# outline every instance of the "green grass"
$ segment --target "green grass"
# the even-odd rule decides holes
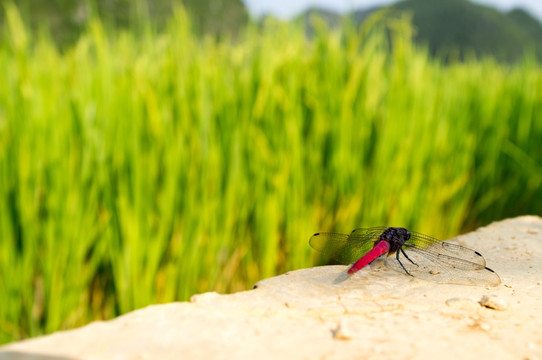
[[[330,32],[320,23],[317,35],[308,42],[299,26],[268,22],[261,30],[251,27],[233,43],[228,40],[197,39],[191,32],[184,12],[178,11],[165,32],[136,36],[129,32],[112,32],[95,20],[74,46],[60,53],[44,33],[36,38],[27,33],[14,8],[7,8],[7,24],[0,47],[0,331],[0,343],[82,325],[94,319],[107,318],[150,304],[188,299],[194,293],[209,291],[229,292],[250,288],[257,280],[290,270],[314,265],[316,256],[308,246],[308,238],[318,230],[350,232],[354,227],[384,225],[404,226],[442,238],[505,216],[541,212],[542,152],[542,68],[529,59],[511,68],[487,59],[442,66],[410,42],[408,20],[391,22],[391,48],[382,22],[375,18],[358,31],[345,24],[341,30]]]

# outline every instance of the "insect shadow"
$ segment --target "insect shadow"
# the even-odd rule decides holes
[[[340,272],[338,276],[333,280],[333,284],[339,284],[347,280],[352,276],[346,272],[348,271],[346,270],[341,272]]]

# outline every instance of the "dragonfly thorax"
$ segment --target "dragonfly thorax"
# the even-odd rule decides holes
[[[410,231],[404,228],[388,227],[379,237],[379,239],[387,241],[390,245],[390,254],[398,250],[404,245],[404,243],[410,239],[411,235]]]

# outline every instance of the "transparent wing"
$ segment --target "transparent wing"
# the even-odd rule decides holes
[[[462,259],[485,267],[486,262],[483,256],[478,252],[474,250],[458,245],[442,241],[421,233],[410,231],[412,237],[407,241],[406,241],[404,249],[406,250],[408,245],[413,245],[418,248],[425,249],[434,253]]]
[[[470,254],[473,250],[456,245],[443,242],[442,242],[423,248],[411,244],[403,246],[404,253],[399,252],[399,260],[407,271],[414,277],[441,283],[448,283],[466,285],[491,286],[497,286],[500,282],[499,276],[492,270],[485,266],[485,261],[480,255],[473,259],[478,260],[483,259],[483,264],[470,261],[465,259],[450,255],[451,254],[457,254],[461,255]],[[396,254],[386,259],[386,265],[393,270],[404,273],[405,271],[397,259]]]
[[[329,233],[315,233],[308,242],[314,249],[319,251],[330,258],[338,261],[342,263],[347,264],[357,260],[371,250],[375,242],[386,227],[376,227],[372,228],[361,228],[353,230],[351,234]]]

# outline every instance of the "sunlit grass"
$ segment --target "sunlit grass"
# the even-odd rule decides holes
[[[260,30],[251,27],[236,42],[194,38],[183,12],[177,12],[166,32],[137,37],[129,33],[108,33],[97,20],[74,46],[61,54],[45,36],[31,39],[14,9],[9,9],[5,36],[0,47],[0,241],[0,343],[80,325],[97,318],[107,318],[153,303],[187,299],[194,293],[212,290],[226,292],[250,288],[259,279],[315,263],[307,241],[314,231],[350,231],[355,227],[384,225],[405,226],[443,239],[463,229],[509,215],[541,211],[542,68],[528,59],[513,68],[487,60],[444,66],[410,43],[408,21],[391,22],[391,46],[378,18],[358,31],[346,24],[341,30],[329,31],[320,23],[316,37],[307,41],[300,27],[269,22]]]

